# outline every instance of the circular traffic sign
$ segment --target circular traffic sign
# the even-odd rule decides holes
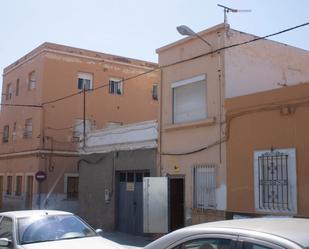
[[[35,175],[35,179],[40,182],[42,182],[46,180],[47,176],[45,172],[43,171],[38,171]]]

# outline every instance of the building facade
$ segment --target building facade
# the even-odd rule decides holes
[[[80,204],[80,215],[95,227],[103,228],[104,231],[111,231],[116,230],[122,232],[136,234],[143,234],[143,178],[157,176],[157,142],[158,134],[156,121],[147,121],[111,128],[101,129],[88,133],[86,145],[80,152],[82,156],[79,164],[80,188],[79,196]]]
[[[78,192],[79,178],[77,166],[80,159],[78,149],[85,144],[84,134],[94,129],[118,126],[125,124],[156,119],[158,110],[157,93],[158,75],[155,71],[142,76],[138,75],[156,69],[157,65],[153,63],[97,52],[49,43],[45,43],[4,69],[2,91],[3,95],[0,122],[2,133],[2,143],[0,147],[0,184],[1,210],[11,210],[29,208],[54,208],[78,212]],[[45,181],[41,182],[36,181],[35,176],[38,171],[44,172],[47,177]]]
[[[227,171],[228,201],[227,209],[231,215],[259,216],[272,215],[304,217],[309,217],[309,199],[307,193],[309,188],[308,181],[309,171],[307,166],[308,158],[307,150],[309,141],[307,130],[309,122],[309,109],[308,105],[309,95],[309,83],[304,83],[294,86],[290,86],[279,89],[233,98],[226,100],[227,124],[228,139],[227,144],[227,160],[228,166]]]
[[[255,36],[231,29],[228,24],[221,24],[199,33],[198,34],[210,44],[207,44],[197,37],[188,37],[158,49],[161,72],[159,140],[161,175],[170,177],[169,197],[173,198],[169,200],[170,206],[170,230],[191,224],[228,218],[227,213],[227,180],[226,143],[227,138],[224,100],[230,98],[290,85],[295,85],[308,80],[309,76],[309,69],[308,65],[309,53],[303,50],[265,39],[256,40]]]

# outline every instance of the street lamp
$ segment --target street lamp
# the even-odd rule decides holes
[[[182,25],[177,27],[176,26],[177,31],[182,35],[187,36],[194,36],[198,38],[208,45],[209,47],[210,45],[211,50],[213,50],[212,45],[206,40],[191,29],[187,26],[186,25]]]

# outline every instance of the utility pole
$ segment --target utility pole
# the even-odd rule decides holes
[[[86,144],[85,137],[86,139],[86,93],[85,84],[83,84],[83,149],[85,148]]]

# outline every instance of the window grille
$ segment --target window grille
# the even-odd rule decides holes
[[[267,152],[263,154],[258,157],[258,189],[259,207],[260,209],[277,210],[286,211],[290,211],[289,196],[291,194],[289,188],[289,175],[288,154],[283,153],[276,151],[278,152]]]
[[[11,176],[7,176],[7,185],[6,194],[8,195],[12,195],[12,191],[13,177]]]
[[[25,121],[25,126],[23,136],[25,138],[32,138],[32,118],[30,118]]]
[[[193,203],[193,207],[197,209],[212,209],[216,208],[216,166],[212,164],[208,165],[197,165],[193,167],[193,198],[194,196]]]
[[[35,71],[31,71],[33,72],[29,73],[28,86],[28,90],[32,90],[35,89],[36,85],[36,75]]]
[[[16,188],[15,195],[17,196],[21,196],[22,192],[22,176],[16,176]]]
[[[79,177],[72,177],[72,176],[67,178],[67,199],[78,199],[78,189],[79,181]]]
[[[9,126],[7,125],[5,125],[3,131],[3,143],[7,143],[9,140]]]

